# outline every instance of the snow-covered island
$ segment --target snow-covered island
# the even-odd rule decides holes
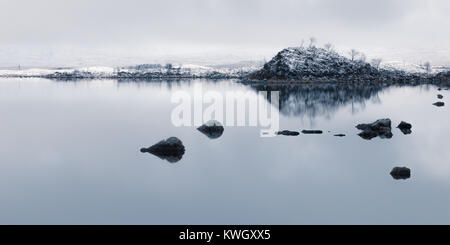
[[[371,64],[362,59],[344,57],[333,50],[312,46],[310,47],[299,47],[287,48],[281,51],[259,70],[254,72],[248,76],[248,80],[279,81],[378,81],[382,82],[393,81],[427,81],[439,79],[450,79],[449,72],[442,72],[435,74],[428,72],[409,72],[393,68],[382,68],[379,61]]]
[[[245,82],[351,82],[359,81],[370,82],[406,82],[411,81],[424,83],[450,80],[450,71],[445,69],[439,72],[433,72],[429,65],[412,71],[397,68],[387,65],[381,65],[381,60],[368,62],[353,55],[349,58],[338,53],[331,48],[321,48],[313,46],[307,47],[294,47],[283,49],[268,62],[255,62],[227,65],[203,66],[188,64],[180,64],[176,65],[170,64],[163,65],[159,64],[148,64],[120,67],[99,67],[40,69],[20,69],[0,70],[0,77],[36,77],[67,80],[74,79],[90,79],[97,78],[120,79],[191,79],[195,78],[216,79],[239,79]]]

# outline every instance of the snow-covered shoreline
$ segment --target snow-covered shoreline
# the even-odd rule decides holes
[[[375,65],[364,60],[349,58],[343,56],[332,50],[314,47],[293,47],[282,50],[267,63],[255,62],[240,64],[217,65],[209,66],[190,64],[179,64],[175,65],[169,64],[145,64],[119,67],[95,66],[72,68],[54,68],[4,69],[0,69],[0,77],[66,79],[93,79],[97,78],[120,79],[193,79],[197,78],[214,79],[238,79],[258,81],[320,81],[375,81],[414,80],[446,79],[450,78],[450,67],[435,67],[409,64],[397,61],[385,61]]]

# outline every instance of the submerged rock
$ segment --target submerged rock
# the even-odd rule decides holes
[[[304,134],[321,134],[324,132],[321,130],[302,130],[301,132]]]
[[[334,134],[334,136],[339,137],[344,137],[347,135],[343,134]]]
[[[292,136],[298,136],[299,134],[300,133],[296,131],[282,130],[284,131],[280,131],[276,132],[277,135]]]
[[[443,99],[443,95],[439,94],[437,96],[438,99]]]
[[[446,104],[443,102],[436,102],[434,103],[433,104],[433,105],[438,107],[442,107]]]
[[[218,121],[214,120],[211,120],[196,129],[198,130],[211,139],[216,139],[222,136],[224,129],[223,125]]]
[[[175,137],[171,137],[169,138],[161,141],[150,147],[146,148],[142,148],[139,150],[143,153],[150,153],[164,160],[166,160],[172,163],[179,162],[177,161],[181,160],[185,152],[185,148],[182,142],[182,141]]]
[[[412,132],[411,130],[412,126],[411,124],[403,121],[401,121],[401,123],[396,127],[400,129],[403,134],[408,135],[406,134],[411,134]]]
[[[366,124],[358,124],[355,128],[364,131],[358,134],[361,138],[369,140],[378,136],[378,137],[383,138],[392,138],[393,135],[391,131],[391,120],[389,119],[380,119],[372,123]]]
[[[407,179],[411,177],[411,170],[409,168],[405,167],[394,167],[390,173],[390,174],[393,178],[397,180],[402,179]]]

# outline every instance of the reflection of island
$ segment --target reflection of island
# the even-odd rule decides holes
[[[388,87],[380,84],[356,83],[341,83],[295,84],[280,84],[259,84],[251,86],[258,91],[280,91],[280,113],[286,116],[301,116],[305,115],[311,118],[319,116],[329,117],[341,107],[352,104],[352,113],[356,111],[358,106],[364,108],[366,100],[379,101],[378,93]]]

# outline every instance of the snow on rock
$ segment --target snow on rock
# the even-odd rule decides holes
[[[307,48],[297,47],[285,49],[278,53],[274,58],[264,65],[262,69],[252,74],[250,78],[257,79],[290,80],[299,80],[319,78],[332,78],[336,79],[345,78],[354,78],[363,77],[368,79],[380,76],[380,71],[369,64],[365,62],[357,60],[351,60],[333,51],[328,51],[322,48],[311,47]]]

